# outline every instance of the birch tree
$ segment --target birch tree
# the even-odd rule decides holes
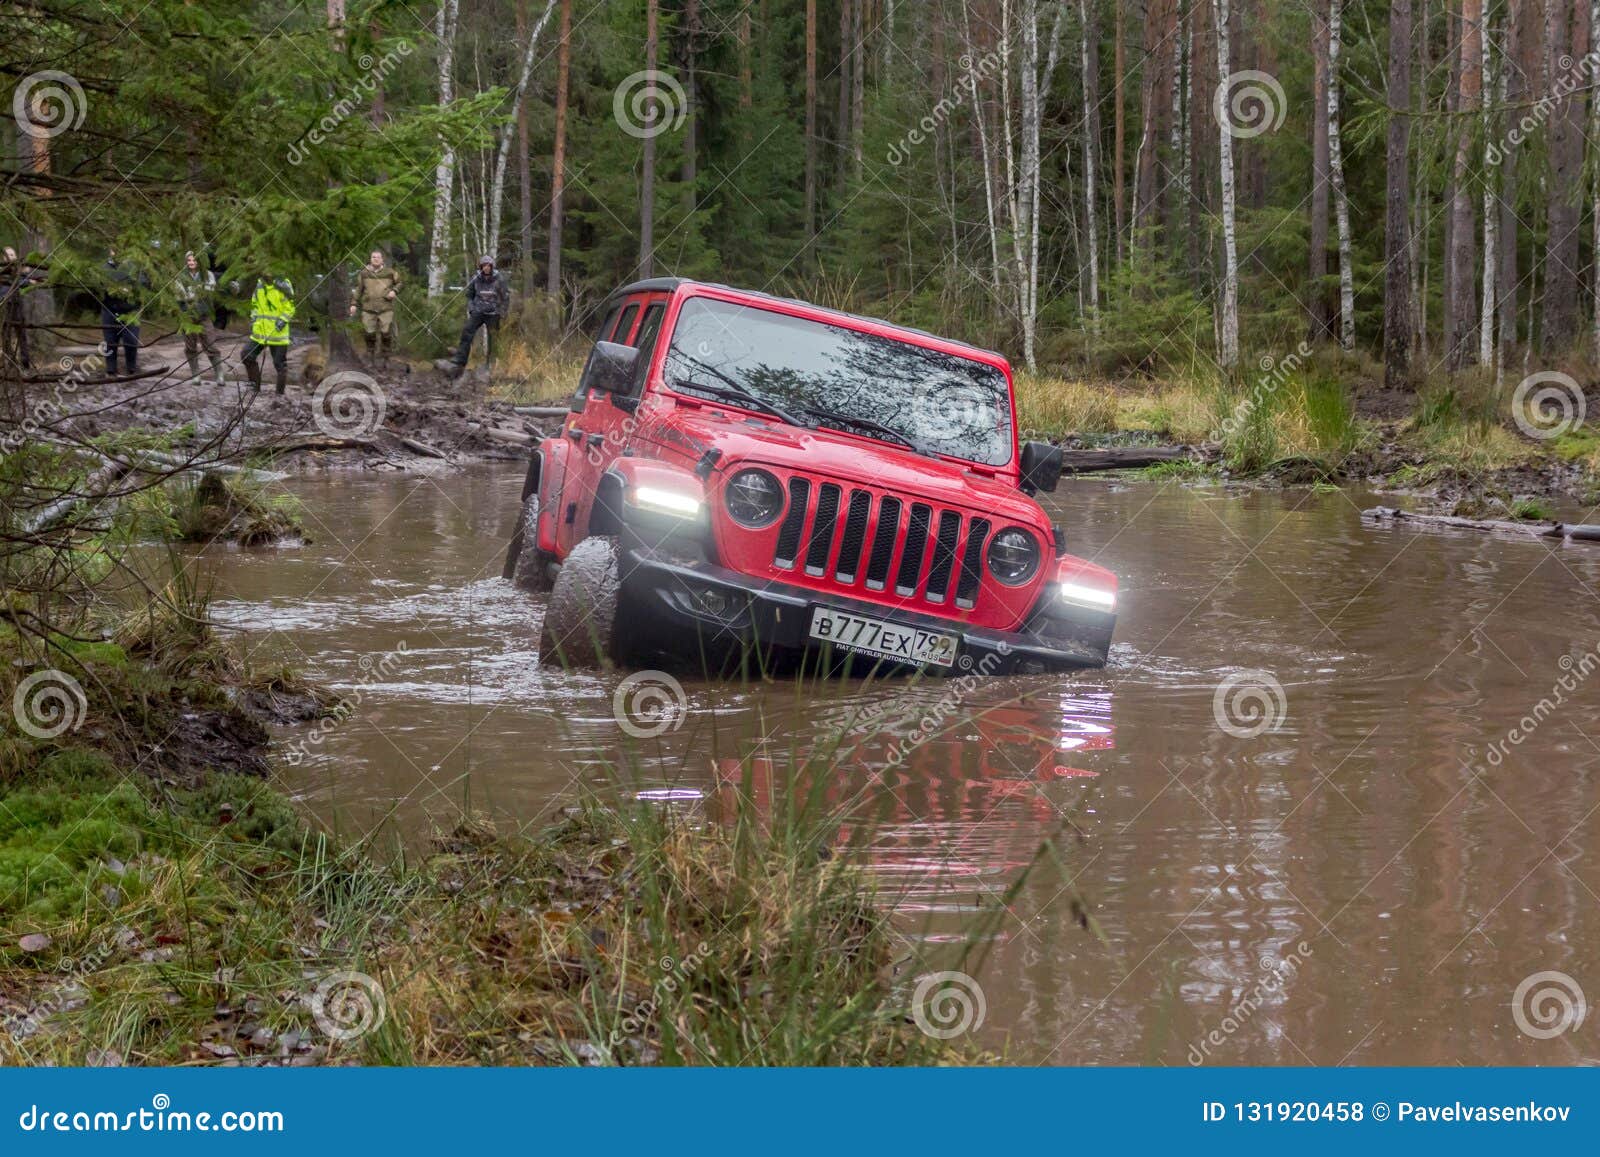
[[[1100,138],[1098,55],[1099,50],[1097,26],[1091,0],[1078,0],[1081,30],[1080,62],[1084,107],[1084,179],[1088,290],[1087,314],[1090,332],[1099,333],[1099,256],[1096,202],[1096,152]]]
[[[1219,152],[1224,263],[1221,314],[1219,321],[1219,363],[1224,370],[1231,371],[1237,367],[1239,359],[1238,271],[1235,219],[1235,195],[1233,149],[1233,131],[1230,102],[1226,99],[1231,75],[1230,58],[1230,0],[1211,0],[1216,36],[1219,96],[1215,106],[1219,121]]]
[[[427,297],[439,297],[445,289],[446,263],[450,240],[450,222],[452,213],[456,155],[451,141],[447,138],[441,141],[442,151],[435,170],[435,193],[427,279]],[[459,20],[459,0],[441,0],[435,23],[435,37],[439,48],[438,75],[438,102],[441,108],[450,105],[454,98],[453,74],[455,43]]]
[[[504,184],[516,118],[520,116],[535,62],[538,43],[555,7],[556,0],[546,0],[546,4],[525,45],[517,82],[512,94],[513,114],[500,128],[498,145],[489,195],[489,220],[487,234],[487,253],[498,258],[502,216]]]
[[[1352,246],[1350,215],[1344,175],[1340,111],[1340,60],[1342,41],[1342,0],[1330,0],[1328,39],[1328,114],[1329,176],[1333,196],[1339,258],[1340,316],[1339,340],[1342,349],[1349,351],[1354,349],[1355,331]]]

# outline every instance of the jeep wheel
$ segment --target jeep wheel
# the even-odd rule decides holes
[[[592,536],[577,544],[562,564],[547,602],[539,649],[539,664],[548,667],[606,667],[617,660],[615,630],[620,586],[617,541],[614,537]]]
[[[509,547],[504,572],[521,590],[543,592],[551,589],[550,567],[554,560],[537,546],[539,505],[537,493],[528,496],[521,513],[518,529]]]

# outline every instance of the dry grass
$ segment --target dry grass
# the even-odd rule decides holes
[[[1025,437],[1058,438],[1069,435],[1106,434],[1127,431],[1147,431],[1161,437],[1190,444],[1208,441],[1217,425],[1216,392],[1204,383],[1179,383],[1156,387],[1062,378],[1019,370],[1014,373],[1019,425]]]
[[[536,346],[513,335],[508,337],[497,354],[493,377],[492,394],[518,404],[565,404],[575,392],[588,352],[581,344]]]

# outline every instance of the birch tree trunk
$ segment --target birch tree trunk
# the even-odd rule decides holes
[[[1340,123],[1340,56],[1342,44],[1342,0],[1331,0],[1329,14],[1328,69],[1328,118],[1329,176],[1333,194],[1339,256],[1340,314],[1339,338],[1341,347],[1347,351],[1353,350],[1355,333],[1352,246],[1350,215],[1342,162],[1342,143]]]
[[[1098,57],[1098,33],[1091,0],[1078,0],[1081,29],[1080,62],[1085,113],[1084,122],[1084,180],[1088,286],[1087,316],[1091,333],[1099,334],[1099,259],[1096,202],[1096,154],[1100,135]]]
[[[1232,120],[1229,100],[1219,100],[1216,105],[1219,116],[1219,143],[1222,227],[1224,251],[1224,268],[1222,306],[1219,329],[1220,365],[1225,370],[1233,370],[1239,362],[1238,272],[1235,224],[1235,200]],[[1231,74],[1230,55],[1229,0],[1211,0],[1215,25],[1219,86],[1225,92]]]
[[[1115,83],[1114,87],[1113,198],[1114,225],[1117,264],[1121,265],[1125,259],[1124,239],[1125,213],[1124,157],[1125,115],[1124,89],[1126,81],[1124,0],[1114,0],[1114,55]]]
[[[554,9],[556,0],[546,0],[546,4],[525,45],[517,83],[513,93],[514,118],[501,126],[493,174],[489,191],[487,242],[487,253],[499,260],[499,246],[502,218],[504,184],[516,117],[520,118],[536,56],[537,45]]]
[[[531,295],[535,276],[535,264],[533,250],[532,180],[530,150],[528,106],[526,100],[517,104],[516,128],[517,134],[518,214],[518,251],[521,274],[521,289],[525,296]],[[518,0],[516,14],[518,39],[528,37],[529,0]]]
[[[455,151],[449,139],[441,141],[442,151],[435,172],[434,208],[427,279],[427,296],[434,299],[443,293],[446,277],[446,263],[450,241],[450,226],[455,178]],[[441,0],[435,23],[435,35],[439,48],[438,77],[439,105],[444,108],[453,102],[453,73],[455,40],[459,19],[459,0]]]

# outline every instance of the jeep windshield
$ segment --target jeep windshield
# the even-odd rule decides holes
[[[906,342],[751,306],[692,296],[681,307],[665,362],[665,383],[674,390],[699,391],[739,405],[747,397],[752,407],[787,419],[804,415],[807,424],[839,429],[931,454],[942,454],[996,467],[1010,462],[1013,446],[1009,392],[1004,374],[991,365]]]

